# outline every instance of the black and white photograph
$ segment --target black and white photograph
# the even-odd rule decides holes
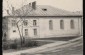
[[[2,55],[83,55],[83,0],[3,0],[2,5],[3,3],[2,16],[3,14],[2,21]]]

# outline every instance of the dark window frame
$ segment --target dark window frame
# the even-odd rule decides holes
[[[64,20],[60,20],[60,29],[64,29]]]
[[[23,22],[24,26],[27,26],[28,24],[28,20],[24,20]]]
[[[16,20],[12,20],[12,26],[16,26]]]
[[[51,20],[49,20],[49,29],[52,30],[53,30],[53,21]]]
[[[37,20],[33,20],[33,26],[37,26]]]
[[[37,33],[37,29],[34,29],[34,34],[36,37]]]
[[[73,29],[75,28],[74,21],[75,20],[71,20],[70,23],[70,28]]]
[[[13,32],[16,32],[16,30],[13,30]]]
[[[25,31],[25,36],[28,36],[28,29],[24,29]]]

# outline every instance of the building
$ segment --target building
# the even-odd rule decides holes
[[[75,13],[60,9],[52,7],[53,6],[45,5],[36,5],[36,2],[32,2],[34,3],[30,3],[27,5],[25,5],[19,9],[15,10],[13,6],[12,11],[12,15],[8,16],[5,16],[3,19],[3,24],[5,24],[5,26],[3,26],[8,28],[4,29],[3,30],[3,37],[6,36],[8,40],[9,39],[13,39],[20,38],[20,36],[22,36],[26,38],[43,38],[58,37],[72,37],[81,36],[82,34],[82,15],[78,14],[75,14]]]

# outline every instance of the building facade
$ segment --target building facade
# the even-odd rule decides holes
[[[20,38],[20,36],[23,36],[25,38],[43,38],[58,37],[70,37],[74,36],[73,37],[77,36],[81,36],[82,34],[82,30],[81,32],[82,28],[82,15],[75,14],[64,10],[59,9],[49,6],[42,6],[44,5],[40,6],[36,5],[36,3],[32,3],[32,5],[30,4],[23,7],[23,9],[26,8],[24,14],[23,11],[19,9],[14,11],[13,10],[13,15],[9,16],[5,16],[4,20],[8,21],[4,24],[6,24],[8,29],[6,30],[6,35],[8,39],[13,39]],[[30,8],[31,6],[31,9],[28,10],[28,8]],[[4,35],[5,31],[4,33],[3,31],[3,37],[5,34]],[[30,10],[30,12],[28,11]],[[3,30],[5,30],[4,28]]]

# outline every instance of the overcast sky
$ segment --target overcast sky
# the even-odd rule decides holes
[[[20,8],[22,6],[22,2],[24,6],[24,4],[29,4],[31,2],[36,1],[37,3],[37,5],[48,5],[58,8],[70,11],[74,12],[75,11],[82,11],[82,5],[83,1],[82,0],[3,0],[3,13],[4,11],[3,15],[5,15],[6,14],[5,9],[9,9],[9,6],[11,9],[11,5],[15,7],[15,9]],[[8,1],[8,3],[6,2]]]

